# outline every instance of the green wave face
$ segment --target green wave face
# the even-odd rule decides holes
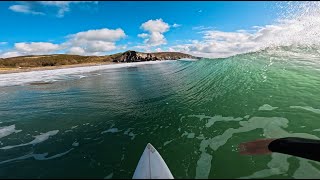
[[[25,178],[73,178],[77,177],[96,178],[131,178],[145,146],[150,142],[161,154],[175,178],[312,178],[320,176],[319,163],[287,155],[278,154],[255,156],[242,156],[237,151],[238,144],[262,138],[275,138],[292,136],[319,139],[320,98],[319,94],[320,84],[319,66],[320,55],[317,47],[284,47],[270,48],[256,52],[232,56],[228,58],[212,59],[204,59],[197,61],[170,61],[163,63],[102,70],[82,74],[82,79],[66,75],[57,81],[48,84],[1,87],[0,100],[1,138],[0,177]],[[28,173],[24,168],[28,166]]]

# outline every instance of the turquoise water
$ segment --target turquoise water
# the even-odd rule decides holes
[[[237,150],[238,144],[261,138],[272,138],[292,136],[314,138],[320,137],[320,97],[318,93],[320,86],[319,57],[303,49],[305,53],[282,49],[239,55],[223,59],[203,59],[199,61],[168,61],[162,63],[139,65],[114,69],[103,69],[91,72],[84,72],[76,75],[65,75],[49,84],[35,85],[28,83],[12,86],[0,86],[0,178],[131,178],[141,155],[147,143],[151,142],[163,157],[175,178],[242,178],[246,177],[275,178],[305,178],[320,177],[320,163],[277,153],[271,155],[249,156],[240,155]]]

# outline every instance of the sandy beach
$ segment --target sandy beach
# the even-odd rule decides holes
[[[37,71],[48,70],[62,69],[71,68],[80,67],[95,66],[106,65],[117,64],[121,64],[123,63],[109,62],[104,62],[102,63],[86,63],[70,65],[54,66],[35,67],[19,68],[0,68],[0,74],[18,73],[23,72]]]

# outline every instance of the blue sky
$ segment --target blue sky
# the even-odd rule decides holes
[[[253,26],[265,26],[274,22],[278,15],[277,2],[195,2],[118,2],[63,2],[59,3],[55,2],[12,2],[0,2],[0,12],[1,20],[3,25],[0,29],[0,53],[4,57],[17,55],[36,54],[65,53],[89,55],[98,55],[109,54],[130,49],[141,51],[161,51],[172,50],[176,47],[181,46],[188,44],[196,44],[200,42],[205,43],[208,38],[208,32],[212,33],[216,31],[229,33],[241,30],[245,30],[249,32]],[[109,38],[103,38],[106,36],[112,36]],[[92,38],[96,33],[97,37]],[[90,30],[96,30],[89,33]],[[144,27],[142,23],[146,23]],[[190,45],[189,50],[192,49]]]

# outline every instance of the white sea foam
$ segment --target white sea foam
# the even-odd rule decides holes
[[[113,177],[113,173],[110,173],[110,174],[104,177],[104,179],[111,179]]]
[[[320,176],[320,171],[316,168],[310,164],[309,160],[303,159],[304,158],[299,158],[300,160],[298,169],[297,169],[293,175],[293,178],[298,179],[318,179]]]
[[[171,140],[164,142],[164,146],[165,146],[172,142],[174,140]]]
[[[261,111],[271,111],[278,108],[279,107],[274,107],[268,104],[263,104],[265,105],[260,106],[258,110]]]
[[[134,128],[129,128],[123,133],[126,135],[130,134],[128,133]]]
[[[203,139],[200,144],[200,151],[202,152],[199,159],[197,163],[196,172],[196,178],[208,178],[211,170],[211,166],[213,157],[208,153],[206,149],[210,148],[216,152],[221,146],[225,145],[230,138],[236,133],[240,133],[252,131],[256,129],[260,129],[263,131],[263,135],[267,138],[277,138],[294,136],[299,137],[314,139],[319,139],[318,137],[310,134],[302,133],[289,133],[282,128],[287,128],[289,122],[286,118],[278,117],[253,117],[246,121],[239,121],[240,126],[238,129],[230,128],[220,135],[216,136],[212,138],[200,138]],[[281,154],[272,154],[272,159],[268,164],[268,169],[261,170],[256,172],[251,175],[242,178],[263,178],[275,175],[283,174],[287,172],[289,168],[289,163],[288,165],[287,159],[289,156]],[[302,163],[300,168],[306,169],[306,165]]]
[[[308,106],[290,106],[290,108],[301,109],[305,110],[318,114],[320,114],[320,109],[316,109],[312,107]]]
[[[131,136],[131,140],[133,140],[135,137],[137,135],[132,132],[131,133],[130,131],[129,136]]]
[[[271,175],[278,175],[286,173],[289,169],[289,164],[287,160],[290,156],[289,155],[274,153],[272,154],[271,155],[272,159],[271,160],[267,165],[269,169],[267,169],[261,170],[256,172],[251,175],[244,177],[239,178],[241,179],[246,179],[265,178],[270,176]]]
[[[214,117],[202,115],[190,115],[187,117],[196,117],[200,119],[200,120],[204,119],[208,119],[207,124],[206,122],[206,126],[207,128],[213,126],[215,122],[222,121],[240,121],[244,118],[238,117],[237,118],[231,117],[224,117],[220,115],[212,116]]]
[[[36,154],[29,154],[19,157],[3,161],[0,162],[0,164],[3,164],[16,161],[21,160],[27,159],[32,157],[36,160],[48,160],[57,158],[62,157],[62,156],[67,154],[74,149],[72,148],[67,151],[60,153],[49,157],[45,157],[49,154],[48,153]]]
[[[105,131],[101,132],[101,134],[108,133],[114,133],[119,132],[118,128],[111,128]]]
[[[182,137],[188,135],[188,132],[185,131],[181,136]]]
[[[71,77],[74,77],[78,79],[85,76],[81,73],[86,73],[99,70],[110,69],[130,67],[134,67],[142,65],[151,64],[155,64],[159,63],[168,62],[169,61],[146,61],[148,62],[143,62],[123,63],[119,64],[99,65],[95,66],[77,67],[60,69],[48,70],[35,71],[15,73],[4,74],[0,74],[0,86],[9,86],[20,85],[33,82],[48,82],[55,81],[63,79],[67,79]]]
[[[8,126],[0,127],[0,138],[2,138],[9,135],[13,133],[17,133],[23,131],[21,130],[17,130],[15,129],[15,125],[12,125]]]
[[[194,138],[195,137],[195,133],[189,133],[187,136],[187,138]]]
[[[125,135],[127,135],[131,137],[131,140],[133,140],[136,137],[136,134],[133,133],[132,131],[134,128],[129,128],[124,132]],[[131,131],[131,132],[130,131]]]
[[[25,146],[30,145],[34,145],[42,142],[47,140],[50,136],[52,136],[56,135],[59,131],[60,130],[52,130],[54,131],[50,131],[33,137],[36,138],[30,142],[22,144],[14,145],[10,146],[6,146],[1,148],[0,149],[11,149],[17,147]]]
[[[75,141],[76,142],[73,142],[72,146],[79,146],[79,142]]]

